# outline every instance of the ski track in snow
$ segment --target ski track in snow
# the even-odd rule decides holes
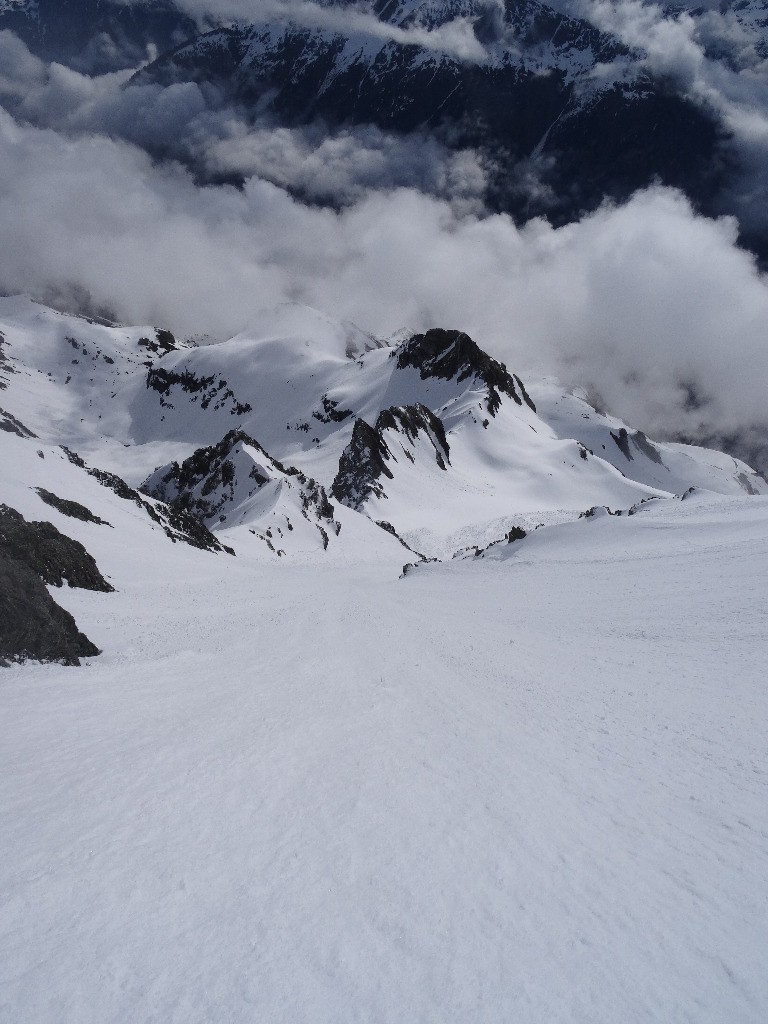
[[[504,1022],[763,1022],[768,1014],[768,856],[765,653],[768,502],[764,498],[667,501],[636,517],[563,524],[473,560],[421,568],[400,581],[393,562],[301,565],[214,556],[169,546],[169,560],[142,572],[139,554],[127,552],[115,595],[54,591],[104,653],[81,670],[27,665],[0,674],[0,1020],[11,1022]]]

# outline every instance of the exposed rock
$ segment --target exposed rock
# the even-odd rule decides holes
[[[754,487],[752,482],[745,472],[740,472],[735,475],[737,480],[748,495],[755,496],[761,493]]]
[[[94,524],[111,526],[108,522],[95,515],[85,506],[75,501],[61,498],[44,488],[36,488],[36,492],[44,502],[66,516]]]
[[[357,511],[371,495],[381,498],[386,497],[381,480],[382,476],[390,479],[394,476],[385,463],[391,458],[391,452],[377,430],[358,417],[355,422],[351,439],[341,456],[338,471],[331,488],[331,493],[337,501]]]
[[[442,421],[425,406],[419,404],[414,406],[392,407],[380,412],[374,428],[359,418],[355,421],[351,440],[342,454],[338,471],[331,489],[333,496],[343,504],[358,511],[371,496],[387,498],[382,478],[393,479],[393,474],[387,463],[396,459],[383,436],[385,430],[402,433],[412,445],[421,434],[426,437],[434,449],[436,462],[442,470],[447,470],[450,451]],[[414,455],[405,447],[405,455],[413,462]]]
[[[427,557],[410,546],[397,532],[392,524],[381,519],[380,521],[376,521],[376,525],[399,541],[402,546],[415,555],[423,562],[428,561]]]
[[[606,506],[592,506],[592,507],[579,514],[579,519],[586,519],[599,518],[607,516],[619,516],[622,514],[620,510],[614,511]]]
[[[328,398],[328,394],[324,394],[321,399],[322,409],[313,411],[312,416],[319,421],[325,423],[333,422],[338,423],[342,422],[353,415],[352,411],[338,408],[339,402]]]
[[[619,429],[618,434],[614,434],[611,430],[610,434],[615,443],[626,459],[632,461],[633,457],[629,447],[629,436],[626,428],[623,427]]]
[[[628,461],[633,461],[634,457],[632,447],[652,462],[666,468],[659,451],[648,439],[644,433],[638,430],[630,435],[625,427],[620,427],[617,434],[611,431],[610,435],[619,449]]]
[[[4,334],[0,331],[0,372],[10,375],[16,372],[10,363],[4,351],[5,338]],[[0,390],[3,390],[7,388],[7,380],[0,374]]]
[[[637,449],[644,455],[653,462],[659,465],[664,466],[662,458],[657,448],[649,441],[644,433],[638,430],[632,434],[632,440]]]
[[[257,441],[241,430],[231,430],[216,444],[198,449],[180,464],[176,462],[155,471],[142,485],[144,492],[167,503],[176,509],[188,512],[198,520],[207,521],[216,521],[222,509],[234,500],[236,477],[235,465],[230,457],[238,444],[248,444],[261,455],[266,463],[272,463],[280,473],[286,473],[285,466],[270,457]],[[269,482],[270,476],[253,465],[247,472],[258,488]]]
[[[338,535],[341,526],[334,518],[334,509],[323,487],[315,480],[271,457],[256,440],[241,430],[231,430],[218,444],[198,449],[181,464],[175,462],[155,471],[141,486],[146,493],[199,520],[212,523],[225,522],[235,511],[267,485],[283,486],[291,495],[298,512],[319,530],[325,549],[329,544],[329,530]]]
[[[22,438],[36,438],[37,436],[14,416],[0,407],[0,430],[10,433],[13,433]]]
[[[432,329],[423,334],[413,336],[397,349],[397,365],[400,369],[411,366],[419,370],[422,380],[430,377],[460,382],[472,376],[484,384],[488,391],[486,405],[489,413],[494,417],[501,403],[501,394],[511,397],[519,406],[524,402],[535,412],[535,406],[517,377],[509,373],[504,365],[487,354],[465,333],[457,330]],[[521,395],[517,390],[515,381],[519,384]]]
[[[81,468],[122,499],[133,502],[161,527],[169,539],[174,542],[179,541],[202,550],[234,554],[233,550],[220,542],[216,538],[198,519],[181,509],[172,507],[166,504],[154,505],[115,474],[87,466],[83,459],[65,446],[61,446],[70,461]]]
[[[79,542],[60,533],[54,525],[46,521],[27,522],[18,511],[5,505],[0,505],[0,551],[26,566],[48,584],[59,587],[66,582],[69,586],[103,592],[111,592],[114,588],[103,578],[93,558]]]
[[[170,352],[178,349],[178,345],[175,338],[171,332],[163,329],[156,329],[154,339],[144,337],[140,338],[138,343],[139,347],[149,353],[156,355],[161,359]]]
[[[73,616],[56,603],[37,574],[27,565],[10,556],[6,551],[0,549],[0,664],[29,659],[60,662],[65,665],[79,665],[81,657],[97,656],[100,651],[77,627]]]
[[[166,369],[161,367],[150,367],[147,374],[146,384],[147,388],[156,391],[160,396],[160,406],[173,408],[170,398],[174,387],[180,388],[182,392],[193,396],[192,400],[196,401],[199,395],[201,408],[206,409],[212,404],[215,412],[228,406],[230,414],[240,416],[253,410],[250,404],[239,402],[225,379],[213,375],[199,377],[187,368],[180,371]]]

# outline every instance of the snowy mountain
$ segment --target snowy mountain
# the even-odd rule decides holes
[[[357,5],[328,3],[325,18],[295,20],[289,4],[283,17],[274,14],[251,25],[237,24],[215,30],[164,56],[136,76],[135,83],[206,82],[230,102],[283,124],[373,125],[397,133],[428,132],[451,148],[469,148],[481,152],[488,177],[486,201],[491,208],[507,211],[524,220],[543,214],[557,224],[570,220],[609,197],[620,201],[655,180],[683,189],[701,208],[712,210],[729,170],[718,156],[723,134],[714,113],[689,97],[670,76],[654,74],[640,48],[630,48],[613,34],[598,29],[573,8],[556,9],[537,0],[502,5],[471,0],[376,3],[371,14],[363,15]]]
[[[537,517],[571,519],[595,504],[625,509],[647,495],[681,494],[692,485],[729,494],[768,492],[766,482],[745,464],[718,452],[652,441],[555,384],[523,381],[460,331],[434,330],[386,345],[306,308],[288,306],[265,314],[258,325],[228,341],[199,348],[179,342],[166,331],[108,325],[61,314],[21,298],[0,300],[6,429],[66,447],[203,522],[221,536],[258,537],[275,555],[326,547],[344,534],[335,510],[342,505],[374,523],[385,523],[419,552],[444,557],[467,545],[486,543]]]
[[[334,510],[323,487],[303,474],[272,459],[256,441],[240,430],[232,430],[217,445],[197,451],[182,463],[159,468],[142,485],[143,491],[189,513],[209,525],[248,525],[249,531],[279,556],[286,554],[284,545],[295,551],[306,547],[327,549],[331,537],[338,536],[342,525],[334,519]]]
[[[224,343],[196,347],[162,330],[73,317],[16,296],[0,299],[0,685],[4,740],[0,747],[1,1007],[10,1019],[89,1024],[165,1019],[306,1021],[530,1021],[598,1024],[634,1019],[757,1020],[768,1003],[764,958],[765,658],[768,485],[746,465],[714,451],[652,440],[556,382],[519,376],[461,330],[402,331],[387,344],[303,306],[280,307]]]
[[[6,443],[62,444],[72,464],[85,468],[81,455],[137,483],[220,530],[232,528],[231,516],[246,523],[279,492],[294,492],[295,505],[332,524],[326,489],[340,502],[377,520],[388,510],[417,530],[442,510],[455,529],[484,528],[499,510],[576,512],[595,503],[625,505],[648,493],[681,493],[692,485],[726,493],[766,493],[766,483],[746,465],[720,453],[689,446],[655,442],[551,381],[524,383],[462,332],[437,330],[406,337],[391,347],[302,307],[285,307],[263,317],[258,327],[222,344],[196,348],[177,341],[169,332],[148,327],[128,328],[62,314],[22,298],[0,299],[0,383],[3,393],[2,427]]]
[[[74,539],[105,537],[94,525],[108,524],[121,547],[135,531],[137,518],[152,546],[183,541],[210,553],[250,553],[266,559],[360,559],[361,547],[401,565],[427,556],[445,558],[554,523],[572,521],[592,507],[627,509],[651,497],[669,497],[695,487],[727,494],[766,494],[768,486],[752,469],[729,456],[699,448],[655,442],[550,381],[525,383],[460,331],[439,330],[405,335],[388,345],[306,308],[289,306],[264,314],[258,326],[224,343],[202,347],[181,343],[164,329],[126,327],[62,314],[22,298],[0,299],[0,440],[8,473],[0,501],[33,524],[54,509],[52,526],[64,533],[72,518],[83,524]]]
[[[768,796],[766,650],[768,495],[764,394],[768,281],[740,243],[768,255],[765,191],[768,19],[760,0],[685,5],[585,0],[0,0],[0,1024],[511,1024],[763,1024],[768,1018]],[[656,180],[680,186],[688,196],[655,187],[582,218],[580,213]],[[377,326],[385,338],[291,300],[300,299]]]

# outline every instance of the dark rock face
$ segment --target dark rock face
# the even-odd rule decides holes
[[[18,4],[0,12],[0,30],[8,29],[18,35],[35,54],[46,60],[54,60],[87,73],[100,73],[134,66],[147,57],[147,47],[151,44],[163,52],[194,37],[198,29],[192,19],[181,12],[171,0],[137,0],[128,4],[111,0],[35,0]]]
[[[393,475],[386,463],[391,457],[391,452],[377,430],[358,417],[355,422],[351,439],[340,459],[339,469],[331,488],[332,496],[341,503],[357,511],[371,495],[381,498],[386,497],[381,477],[392,479]]]
[[[424,405],[418,404],[414,406],[392,407],[382,411],[377,418],[376,431],[380,434],[386,429],[403,432],[409,441],[415,442],[420,432],[427,433],[435,449],[436,460],[441,469],[446,470],[445,462],[449,460],[450,451],[443,424],[439,417]]]
[[[140,338],[138,343],[139,347],[147,352],[157,356],[161,359],[170,352],[178,350],[178,345],[174,336],[170,331],[161,329],[156,329],[154,339],[145,337]]]
[[[650,442],[642,431],[636,431],[632,436],[632,440],[638,450],[645,456],[653,462],[664,467],[664,464],[658,449]]]
[[[407,550],[418,557],[421,562],[432,561],[435,559],[427,559],[427,557],[410,546],[397,532],[392,524],[384,520],[376,521],[376,525],[392,536]]]
[[[332,422],[339,423],[344,421],[353,415],[352,411],[338,408],[339,402],[331,399],[325,393],[321,399],[321,409],[313,411],[312,416],[319,421],[327,424]]]
[[[450,452],[442,421],[426,407],[420,404],[414,406],[392,407],[381,412],[373,428],[359,417],[355,422],[351,440],[341,457],[338,471],[331,489],[334,498],[346,506],[359,511],[362,506],[371,496],[386,498],[383,478],[393,479],[393,474],[387,463],[396,459],[383,437],[384,430],[388,430],[403,434],[412,445],[420,434],[425,436],[434,447],[436,463],[443,470],[447,470]],[[413,462],[413,455],[404,447],[404,455]]]
[[[80,664],[80,658],[96,656],[101,652],[77,627],[73,616],[56,603],[37,574],[28,566],[0,549],[0,663],[30,659],[76,666]]]
[[[7,387],[7,377],[11,374],[16,372],[10,363],[4,351],[5,339],[4,333],[0,332],[0,390],[5,390]]]
[[[79,665],[79,658],[98,655],[100,650],[77,628],[74,618],[53,600],[45,585],[78,587],[100,592],[110,592],[114,589],[102,576],[93,558],[79,542],[62,534],[49,522],[28,522],[18,511],[0,504],[0,661],[33,659],[43,661],[56,661],[69,665]]]
[[[665,465],[657,448],[650,442],[642,431],[636,431],[630,435],[625,427],[620,427],[617,433],[610,432],[610,436],[627,460],[634,461],[633,449],[654,463],[663,467]]]
[[[69,586],[103,592],[112,592],[114,588],[103,578],[93,558],[79,542],[62,534],[49,522],[27,522],[21,514],[8,506],[0,505],[0,551],[24,565],[49,585],[60,587],[66,582]]]
[[[34,433],[10,413],[0,408],[0,430],[10,433],[13,433],[22,438],[34,438],[38,436]]]
[[[618,435],[611,432],[611,436],[615,443],[626,459],[632,461],[633,457],[629,445],[629,436],[627,430],[623,427],[619,429]]]
[[[422,379],[430,377],[460,382],[472,376],[481,382],[488,388],[487,409],[494,417],[501,403],[501,394],[508,396],[521,406],[524,402],[535,412],[535,406],[518,377],[509,373],[504,365],[487,354],[465,333],[457,330],[432,329],[423,334],[412,337],[397,350],[397,367],[401,369],[410,366],[417,368]]]
[[[36,488],[37,493],[46,504],[56,509],[64,515],[83,521],[99,525],[110,525],[106,521],[95,515],[85,506],[75,501],[61,498],[44,488]]]
[[[155,506],[118,476],[109,472],[86,466],[84,460],[76,453],[65,447],[61,446],[70,461],[81,468],[122,499],[133,502],[156,523],[162,528],[168,538],[173,542],[179,541],[202,550],[234,554],[233,550],[219,542],[209,530],[197,519],[183,510],[166,505]]]
[[[206,409],[213,403],[213,409],[217,411],[229,405],[230,414],[240,416],[251,411],[251,404],[239,402],[225,379],[214,376],[197,377],[190,370],[185,369],[180,372],[152,366],[147,373],[146,388],[156,391],[160,396],[160,405],[173,408],[171,400],[173,387],[178,387],[183,392],[192,396],[193,401],[200,397],[201,408]],[[141,339],[147,341],[147,349],[151,345],[147,339]]]

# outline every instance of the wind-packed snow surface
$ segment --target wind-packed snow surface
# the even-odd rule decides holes
[[[100,653],[77,668],[26,663],[0,669],[0,1021],[45,1024],[463,1022],[763,1024],[768,1017],[768,691],[765,686],[768,556],[768,496],[763,478],[727,455],[653,441],[550,381],[523,381],[458,332],[432,332],[383,346],[352,328],[294,308],[222,345],[193,349],[152,328],[122,328],[67,317],[20,299],[0,300],[0,501],[31,522],[47,521],[90,553],[113,592],[50,588]],[[445,557],[427,564],[396,535]]]
[[[768,502],[763,498],[694,498],[659,502],[633,517],[597,517],[547,529],[476,559],[421,567],[400,580],[391,560],[306,566],[219,556],[168,546],[174,558],[151,568],[130,551],[108,564],[117,594],[57,593],[105,653],[82,670],[26,665],[5,670],[0,687],[3,728],[0,781],[0,1019],[30,1022],[329,1022],[366,1021],[761,1022],[768,1009],[766,872],[768,868],[765,651]]]

